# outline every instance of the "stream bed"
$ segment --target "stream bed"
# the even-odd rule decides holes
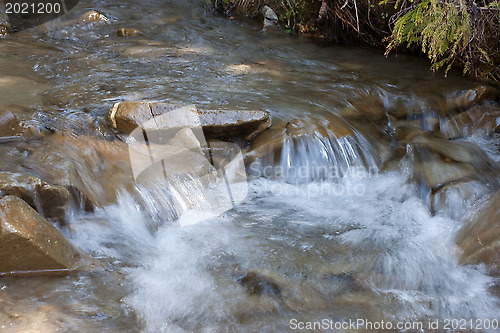
[[[411,141],[410,125],[431,133],[436,123],[444,124],[443,109],[462,93],[479,85],[452,71],[447,77],[429,71],[425,60],[403,55],[384,57],[381,50],[326,45],[279,31],[263,31],[259,22],[218,17],[200,3],[192,1],[167,2],[136,0],[123,2],[109,1],[82,1],[67,15],[45,25],[0,39],[0,108],[11,110],[19,119],[50,132],[45,140],[0,142],[0,171],[28,172],[48,182],[76,182],[104,203],[92,211],[74,206],[58,226],[67,238],[99,264],[94,269],[62,276],[0,277],[0,332],[288,332],[298,323],[331,321],[331,325],[362,319],[373,324],[389,322],[395,326],[376,329],[363,327],[305,327],[303,331],[346,332],[368,331],[413,332],[430,331],[429,322],[440,321],[436,331],[465,331],[444,326],[447,320],[486,320],[498,323],[500,311],[498,284],[487,265],[462,265],[456,239],[465,215],[474,213],[474,204],[486,200],[498,189],[500,157],[497,136],[467,135],[448,144],[446,139],[425,137],[425,141]],[[218,110],[264,110],[270,114],[275,127],[295,119],[323,119],[331,116],[340,117],[355,132],[355,141],[314,136],[307,143],[288,142],[281,151],[279,164],[285,168],[314,164],[339,166],[343,174],[336,179],[279,179],[249,176],[247,197],[234,208],[222,214],[212,214],[196,189],[187,189],[184,195],[197,208],[182,219],[204,220],[195,224],[177,222],[161,192],[136,186],[132,191],[125,185],[129,170],[112,145],[102,154],[102,143],[122,139],[107,125],[107,113],[113,103],[137,100],[155,101]],[[446,172],[428,161],[440,150],[461,176],[466,170],[467,192],[454,191],[445,201],[432,180],[420,181],[433,166],[439,179]],[[108,21],[77,25],[72,20],[91,8],[108,17]],[[378,103],[388,112],[382,119],[362,118],[352,110],[372,107]],[[124,38],[116,35],[117,28],[140,29],[142,35]],[[71,133],[70,139],[59,137],[59,133]],[[493,99],[483,102],[497,107]]]

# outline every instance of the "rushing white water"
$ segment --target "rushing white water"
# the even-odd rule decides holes
[[[250,183],[250,193],[246,201],[231,211],[193,225],[183,226],[178,222],[166,221],[154,234],[147,226],[151,215],[141,209],[130,195],[122,195],[117,205],[105,208],[96,215],[110,222],[106,224],[89,221],[76,225],[75,241],[87,251],[121,260],[125,268],[134,291],[123,301],[137,311],[147,332],[206,331],[243,331],[248,330],[287,331],[290,319],[299,317],[309,320],[328,318],[342,321],[359,318],[394,321],[425,320],[432,318],[497,318],[500,308],[497,300],[489,291],[492,281],[481,268],[458,265],[454,236],[458,226],[457,221],[443,217],[432,217],[413,186],[407,184],[405,176],[400,172],[377,175],[365,173],[364,178],[359,172],[347,176],[335,183],[329,182],[293,185],[266,179],[256,179]],[[278,283],[280,295],[250,295],[238,281],[247,271],[255,271]],[[145,199],[153,202],[159,198],[143,193]],[[208,214],[198,210],[195,214]],[[352,309],[347,314],[343,308]]]

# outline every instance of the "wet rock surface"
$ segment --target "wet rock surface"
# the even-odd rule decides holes
[[[119,141],[110,141],[84,135],[77,135],[70,133],[55,133],[40,140],[26,148],[23,167],[31,173],[39,177],[48,183],[76,190],[77,197],[81,202],[82,206],[88,209],[95,207],[101,207],[115,202],[117,193],[121,190],[130,190],[134,185],[127,143]]]
[[[66,188],[80,203],[65,228],[75,242],[106,265],[98,274],[77,273],[63,279],[0,279],[0,323],[15,331],[200,331],[234,331],[279,332],[290,326],[290,317],[311,320],[330,318],[340,322],[353,318],[401,320],[453,317],[493,318],[498,315],[497,302],[489,288],[491,282],[480,267],[458,266],[453,238],[459,222],[444,217],[464,215],[475,201],[484,199],[495,189],[497,176],[482,177],[498,167],[493,137],[440,140],[438,126],[451,117],[469,110],[469,104],[446,105],[446,96],[456,96],[476,84],[450,75],[447,79],[427,71],[427,65],[401,55],[391,60],[357,48],[327,48],[298,39],[260,32],[261,24],[216,18],[181,2],[160,7],[155,1],[128,1],[126,5],[102,0],[91,4],[110,17],[108,25],[89,17],[52,30],[35,30],[9,36],[2,45],[2,103],[34,104],[25,117],[11,110],[18,118],[46,124],[54,133],[39,140],[9,142],[0,145],[1,169],[31,174],[50,184]],[[251,179],[248,199],[224,213],[195,225],[181,224],[213,213],[195,187],[179,194],[187,202],[190,215],[172,214],[165,182],[153,181],[157,188],[136,189],[126,139],[130,137],[104,128],[96,119],[104,119],[111,103],[123,100],[154,100],[195,104],[207,110],[269,110],[277,124],[255,136],[250,153],[284,166],[299,166],[309,160],[327,166],[355,167],[380,154],[370,146],[382,145],[393,154],[394,169],[360,179],[347,175],[334,180],[314,179],[298,186],[273,179]],[[169,143],[185,156],[171,161],[190,164],[183,169],[197,175],[209,152],[197,134],[184,133]],[[237,257],[246,276],[242,285],[234,274],[221,274],[219,265],[227,255]],[[407,179],[420,155],[431,155],[431,176]],[[253,126],[236,133],[222,126],[214,130],[214,136],[244,141],[253,137]],[[436,184],[430,194],[433,216],[419,194],[425,182]],[[353,181],[367,192],[354,196],[335,190]],[[118,28],[137,27],[145,36],[120,39]],[[142,119],[123,120],[122,124],[130,132]],[[498,103],[487,99],[473,102],[474,107]],[[167,157],[162,149],[152,148],[153,157]],[[28,103],[26,91],[34,91],[38,99]],[[173,174],[182,186],[189,178]],[[158,106],[158,116],[167,113],[168,107]],[[86,203],[99,209],[84,211]],[[146,116],[155,116],[156,105]],[[152,221],[157,228],[147,228]]]
[[[10,273],[70,270],[74,267],[80,255],[57,229],[44,219],[32,208],[25,202],[21,199],[15,196],[6,196],[0,200],[0,272],[5,273]]]
[[[135,29],[131,28],[121,28],[117,30],[117,36],[122,37],[131,37],[138,36],[142,34],[140,30]]]
[[[110,110],[108,114],[108,119],[113,128],[115,128],[124,133],[129,133],[140,126],[146,130],[151,129],[164,129],[170,127],[202,127],[208,139],[228,139],[236,137],[247,141],[251,140],[260,133],[267,129],[271,125],[271,121],[267,112],[261,111],[249,111],[229,110],[225,111],[213,110],[198,110],[191,106],[179,108],[170,104],[160,103],[136,102],[121,102],[114,105]]]
[[[429,189],[436,190],[442,186],[451,182],[459,180],[466,180],[475,175],[476,169],[470,164],[450,162],[442,159],[439,155],[431,153],[424,153],[420,155],[418,161],[415,165],[415,175],[417,179],[421,179]]]
[[[0,24],[0,37],[4,37],[8,35],[8,29],[6,25],[2,24]]]
[[[444,138],[449,139],[465,137],[475,133],[484,136],[489,136],[495,132],[500,132],[500,107],[493,105],[481,105],[479,106],[475,106],[463,112],[453,116],[443,121],[440,126],[440,133]]]
[[[363,98],[355,100],[350,103],[353,109],[361,114],[365,116],[369,119],[374,121],[379,122],[383,120],[387,117],[384,102],[380,96],[369,95]]]
[[[99,22],[108,22],[109,20],[105,15],[94,10],[90,10],[81,15],[78,20],[79,21],[83,23],[89,24]]]
[[[13,195],[22,199],[35,209],[42,215],[49,219],[61,222],[64,220],[68,207],[71,203],[72,197],[68,189],[61,186],[53,185],[47,183],[36,177],[27,174],[7,172],[0,172],[0,197],[9,195]]]
[[[36,138],[40,136],[40,131],[36,127],[28,125],[23,122],[19,121],[16,115],[7,109],[0,109],[0,143],[4,142],[20,140],[26,140]]]
[[[271,278],[265,276],[254,271],[251,271],[238,278],[238,282],[243,286],[244,286],[249,294],[258,296],[263,295],[270,295],[281,296],[281,289],[278,284]]]

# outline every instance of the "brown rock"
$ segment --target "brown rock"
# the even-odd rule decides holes
[[[385,106],[380,96],[374,95],[369,95],[365,97],[354,101],[350,104],[356,111],[365,116],[369,119],[374,121],[378,121],[382,120],[386,117],[386,113]]]
[[[395,132],[395,136],[401,143],[406,144],[412,142],[413,139],[424,134],[424,132],[420,127],[415,124],[409,123],[404,123],[402,124],[397,127]]]
[[[489,135],[495,131],[500,131],[500,107],[496,106],[489,106],[483,105],[481,106],[475,106],[466,111],[456,115],[445,121],[440,125],[441,134],[443,137],[448,139],[467,136],[475,133],[479,133],[485,135]]]
[[[421,155],[414,166],[414,172],[416,177],[424,182],[430,190],[438,190],[440,187],[453,181],[469,179],[475,175],[476,170],[471,164],[452,162],[448,162],[439,157],[437,154],[430,153]]]
[[[8,29],[6,25],[2,24],[0,24],[0,37],[6,37],[4,36],[8,35]]]
[[[153,116],[149,102],[122,102],[120,103],[115,103],[108,113],[108,120],[113,128],[117,129],[122,132],[127,134],[131,133],[134,129],[138,127],[152,118]]]
[[[277,282],[276,283],[273,279],[262,274],[254,271],[249,271],[238,279],[239,283],[246,288],[247,292],[252,295],[272,295],[281,296],[281,289]]]
[[[110,20],[106,17],[106,16],[94,10],[90,10],[79,17],[79,20],[84,23],[107,22]]]
[[[44,219],[34,210],[29,205],[19,198],[14,196],[6,196],[0,200],[0,272],[4,273],[52,271],[68,271],[75,267],[79,254],[57,229]]]
[[[131,28],[121,28],[117,30],[117,36],[122,37],[130,37],[137,36],[142,34],[140,30],[135,29]]]
[[[49,184],[36,177],[25,174],[5,172],[0,172],[0,197],[7,195],[14,195],[22,199],[41,214],[47,218],[59,221],[63,221],[67,210],[69,201],[71,198],[70,192],[64,187]]]
[[[488,160],[488,158],[484,152],[474,144],[469,142],[465,142],[460,140],[446,140],[430,136],[417,136],[411,141],[415,144],[417,144],[421,147],[425,147],[426,149],[437,153],[443,157],[459,162],[466,163],[480,163]]]
[[[478,207],[475,214],[466,219],[465,223],[457,235],[457,244],[463,251],[462,255],[460,258],[460,263],[465,264],[473,264],[484,263],[492,267],[498,273],[500,273],[500,193],[499,191],[484,202]]]
[[[0,111],[0,143],[3,142],[19,140],[24,140],[32,138],[39,137],[40,133],[37,129],[22,122],[9,110]]]
[[[268,112],[262,111],[233,111],[197,110],[191,106],[179,108],[167,103],[129,102],[121,102],[114,105],[110,110],[108,114],[108,120],[113,127],[124,133],[129,134],[136,128],[140,126],[146,130],[151,129],[164,129],[168,128],[197,127],[201,126],[208,139],[228,139],[236,137],[249,141],[257,135],[269,127],[271,123]]]
[[[274,125],[269,129],[257,136],[253,142],[250,149],[245,157],[246,164],[250,165],[257,160],[261,160],[265,158],[269,164],[275,164],[279,163],[286,133],[286,123],[282,123],[277,125]]]
[[[235,137],[240,137],[247,141],[251,141],[259,134],[267,129],[271,126],[271,120],[268,113],[264,111],[250,111],[228,110],[221,111],[211,110],[201,110],[199,113],[203,130],[207,137],[211,139],[229,139]]]

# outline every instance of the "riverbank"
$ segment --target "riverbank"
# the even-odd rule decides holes
[[[358,1],[354,0],[339,1],[325,0],[209,0],[214,11],[225,16],[242,15],[265,20],[264,5],[275,13],[276,22],[286,33],[304,34],[323,39],[332,43],[367,45],[385,49],[385,54],[400,52],[425,55],[430,59],[430,70],[441,70],[446,74],[453,67],[459,67],[465,75],[496,85],[500,85],[500,5],[498,1],[485,0],[480,2],[449,0],[442,2],[427,0],[412,2],[386,0],[379,2],[371,0]],[[271,15],[269,22],[273,20]]]

